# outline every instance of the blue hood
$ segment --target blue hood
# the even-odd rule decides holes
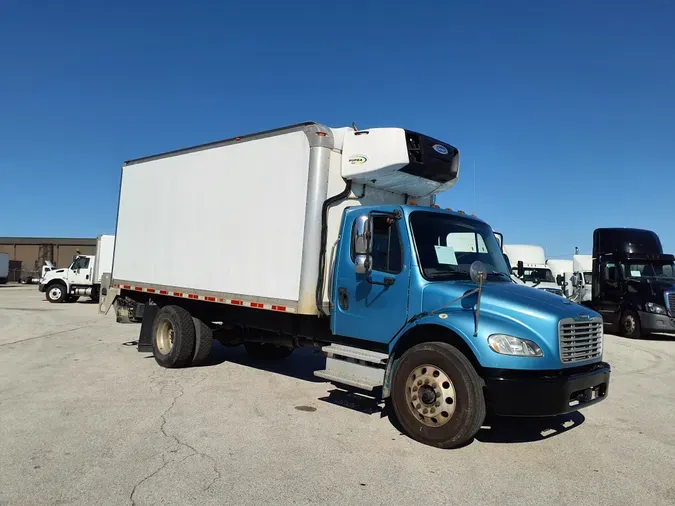
[[[502,367],[502,356],[490,351],[485,344],[489,335],[496,333],[503,333],[535,341],[544,350],[544,358],[540,359],[508,357],[512,360],[524,361],[522,368],[557,369],[563,366],[559,360],[558,324],[561,319],[577,317],[583,315],[594,317],[601,315],[562,297],[539,289],[513,283],[499,282],[489,282],[483,285],[478,336],[474,337],[474,310],[477,298],[476,294],[454,303],[442,311],[449,317],[439,322],[462,334],[479,356],[480,363],[487,367]],[[422,311],[426,313],[436,310],[478,286],[468,281],[459,282],[437,282],[426,285],[423,290]],[[574,362],[571,366],[581,365]]]

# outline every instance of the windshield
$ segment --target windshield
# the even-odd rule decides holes
[[[521,279],[526,282],[548,282],[555,283],[554,278],[550,269],[542,268],[530,268],[526,267],[524,270],[524,275]]]
[[[429,280],[470,280],[469,270],[472,263],[478,260],[485,264],[489,281],[511,282],[506,263],[492,230],[487,224],[471,219],[425,211],[416,211],[410,214],[410,221],[422,273]]]
[[[644,262],[628,262],[623,265],[624,273],[627,278],[644,278],[675,279],[675,269],[673,263],[649,263],[642,261]]]

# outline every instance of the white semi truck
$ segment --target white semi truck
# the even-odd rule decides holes
[[[576,281],[576,286],[570,281],[570,286],[574,285],[573,290],[570,295],[576,303],[588,302],[592,300],[593,255],[580,255],[578,254],[573,256],[571,273],[565,276],[571,279],[573,274]]]
[[[552,294],[513,283],[492,227],[478,218],[434,206],[434,195],[453,187],[459,175],[459,152],[455,147],[425,135],[399,128],[331,128],[315,123],[306,123],[129,161],[123,164],[112,274],[102,284],[101,312],[114,307],[119,320],[141,319],[138,350],[152,352],[160,367],[183,367],[205,361],[214,338],[228,346],[243,344],[250,355],[264,360],[285,358],[298,346],[320,346],[326,354],[326,368],[314,374],[345,389],[353,389],[390,402],[397,419],[411,438],[446,449],[468,443],[482,425],[488,405],[496,415],[543,416],[571,412],[604,399],[608,390],[610,367],[602,361],[602,321],[599,315]],[[200,262],[190,262],[198,250]],[[577,343],[583,330],[583,346]]]
[[[103,274],[111,272],[115,239],[115,235],[98,235],[95,255],[77,255],[69,267],[61,269],[55,269],[45,272],[39,283],[38,291],[45,293],[47,300],[52,303],[73,302],[77,300],[82,296],[86,296],[95,301],[99,301],[101,281]]]
[[[561,287],[557,284],[550,267],[546,265],[546,259],[544,250],[542,247],[534,245],[504,245],[504,252],[510,260],[512,268],[512,273],[515,275],[528,286],[561,296],[564,295]]]
[[[569,259],[547,259],[546,264],[550,269],[557,285],[561,287],[563,293],[567,298],[571,293],[571,278],[573,265],[573,261]]]

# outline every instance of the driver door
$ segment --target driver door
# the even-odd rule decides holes
[[[606,262],[601,265],[599,286],[600,290],[598,303],[596,304],[596,308],[603,318],[605,324],[612,325],[617,324],[620,316],[620,304],[623,294],[620,271],[621,267],[615,263],[611,262]]]
[[[409,244],[403,220],[397,220],[381,215],[373,215],[373,232],[372,271],[369,275],[357,274],[355,270],[355,260],[354,241],[346,240],[341,243],[336,261],[335,284],[333,296],[334,303],[331,312],[331,325],[333,334],[382,343],[388,343],[401,329],[407,321],[409,281],[410,273],[410,250],[405,246]],[[353,237],[354,219],[361,210],[357,210],[347,213],[343,237]]]
[[[82,256],[75,259],[75,260],[71,265],[68,275],[68,280],[70,284],[79,285],[90,285],[91,283],[92,270],[93,266],[90,258]]]

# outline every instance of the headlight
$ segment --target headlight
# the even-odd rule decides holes
[[[531,357],[542,357],[543,353],[540,347],[532,341],[503,334],[493,334],[488,337],[488,343],[490,348],[496,353],[505,355]]]
[[[654,303],[650,302],[649,302],[645,304],[646,311],[654,313],[657,314],[666,314],[666,311],[664,307]]]

